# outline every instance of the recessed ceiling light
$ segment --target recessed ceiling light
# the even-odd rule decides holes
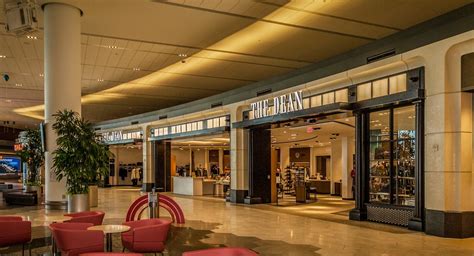
[[[104,80],[100,78],[96,80],[99,82],[103,82]]]
[[[179,57],[183,57],[183,58],[187,57],[187,54],[183,53],[178,54]]]
[[[44,77],[44,74],[42,73],[39,74],[40,77]]]
[[[16,83],[15,86],[17,87],[21,87],[24,86],[20,83]]]
[[[291,136],[297,136],[297,134],[291,134]]]
[[[6,58],[6,55],[0,55],[0,58]]]
[[[347,122],[350,120],[347,118],[344,120]]]
[[[13,101],[9,99],[8,99],[4,101],[8,102],[6,103],[11,103]]]
[[[108,45],[107,48],[112,49],[118,49],[118,46],[112,45]]]
[[[140,71],[141,69],[137,67],[133,68],[133,71]]]
[[[26,35],[27,39],[33,40],[37,40],[39,38],[36,36],[27,35],[27,37]]]

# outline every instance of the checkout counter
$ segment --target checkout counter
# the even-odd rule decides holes
[[[173,176],[173,193],[181,195],[186,195],[201,196],[206,195],[222,197],[224,196],[226,190],[225,188],[230,186],[230,181],[219,181],[215,179],[210,179],[202,177],[178,176]]]

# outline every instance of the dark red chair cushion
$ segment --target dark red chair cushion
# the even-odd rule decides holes
[[[103,220],[105,215],[105,213],[100,211],[85,211],[87,212],[82,212],[69,214],[65,214],[65,216],[73,217],[72,218],[72,219],[64,222],[83,223],[91,223],[94,225],[102,225]]]
[[[164,251],[168,233],[171,221],[162,219],[148,219],[144,220],[140,220],[136,221],[126,222],[123,224],[130,226],[131,230],[122,234],[122,245],[130,251],[135,252],[160,252]]]
[[[22,221],[20,216],[20,220],[5,220],[8,218],[4,218],[4,220],[0,220],[0,247],[8,246],[18,244],[23,244],[31,241],[31,221]]]
[[[143,256],[143,254],[135,253],[129,253],[111,252],[98,252],[94,253],[88,253],[80,254],[80,256],[120,256],[124,255],[129,256]]]

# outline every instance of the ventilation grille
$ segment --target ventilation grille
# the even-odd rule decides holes
[[[268,89],[267,89],[257,92],[257,97],[260,96],[271,93],[272,91],[272,89],[270,88]]]
[[[131,125],[139,124],[139,121],[133,121],[132,120]]]
[[[396,50],[395,49],[391,49],[391,50],[386,51],[378,54],[367,57],[367,63],[375,62],[376,61],[392,56],[396,54]]]
[[[165,119],[167,119],[167,115],[162,115],[161,117],[160,115],[158,119],[160,120]]]
[[[215,103],[211,105],[211,108],[214,108],[222,106],[224,104],[221,102],[217,102],[219,103]]]
[[[414,215],[414,210],[409,208],[405,209],[397,208],[391,208],[382,206],[378,206],[370,204],[367,207],[367,219],[371,221],[389,224],[401,226],[408,226],[409,221]]]

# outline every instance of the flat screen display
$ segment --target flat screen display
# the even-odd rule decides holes
[[[21,163],[20,159],[16,157],[6,156],[0,156],[0,175],[16,174],[20,173],[21,169]]]

